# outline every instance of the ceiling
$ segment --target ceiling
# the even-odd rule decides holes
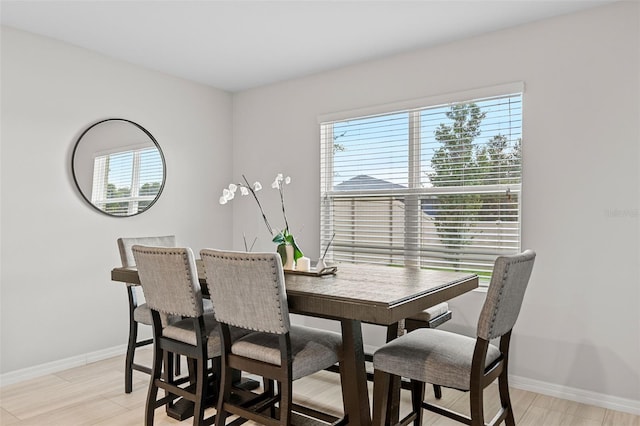
[[[0,10],[1,24],[74,44],[125,61],[232,92],[308,75],[417,49],[432,46],[608,3],[613,0],[588,1],[584,0],[554,1],[532,0],[447,0],[389,0],[323,1],[303,0],[291,1],[146,0],[58,1],[2,0]]]

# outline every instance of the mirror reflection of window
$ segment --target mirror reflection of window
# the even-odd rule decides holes
[[[94,160],[93,184],[91,202],[107,213],[120,216],[132,215],[143,211],[151,204],[158,194],[162,186],[163,172],[162,159],[156,147],[144,147],[142,148],[97,155]]]
[[[145,211],[153,205],[162,192],[165,181],[165,160],[159,145],[151,134],[137,123],[124,119],[113,118],[100,121],[88,127],[77,140],[72,156],[72,170],[75,183],[83,198],[100,212],[117,217],[126,217],[136,215]]]

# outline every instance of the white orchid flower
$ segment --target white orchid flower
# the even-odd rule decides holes
[[[273,237],[273,242],[289,241],[289,238],[293,238],[289,231],[289,226],[286,215],[284,199],[284,189],[283,185],[287,185],[291,183],[291,176],[284,177],[282,173],[277,173],[271,187],[279,190],[280,199],[285,226],[282,231],[276,233],[268,221],[263,209],[262,205],[256,193],[262,189],[262,184],[257,180],[253,184],[249,184],[249,182],[244,174],[242,175],[243,181],[237,184],[230,183],[227,188],[223,188],[222,195],[219,199],[219,203],[223,205],[234,199],[239,188],[240,195],[245,196],[251,194],[258,206],[263,219],[268,231]],[[299,258],[302,254],[296,247],[296,254]]]
[[[271,186],[273,189],[277,189],[280,188],[282,181],[284,180],[283,175],[282,173],[278,173],[274,180],[274,181]]]
[[[223,191],[223,197],[228,201],[233,199],[234,197],[234,193],[228,189],[225,188]]]

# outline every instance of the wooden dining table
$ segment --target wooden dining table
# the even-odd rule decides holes
[[[470,291],[478,286],[478,275],[469,273],[431,270],[412,267],[400,267],[359,264],[338,264],[335,274],[320,276],[285,271],[285,282],[289,310],[293,313],[336,320],[340,322],[343,341],[343,356],[341,372],[342,392],[345,412],[349,424],[366,426],[371,424],[370,402],[368,393],[361,323],[375,324],[387,327],[387,340],[391,340],[398,335],[398,325],[402,320],[430,307]],[[114,268],[110,274],[113,281],[135,284],[140,284],[136,268]],[[397,418],[399,410],[399,381],[394,387],[396,394],[391,400],[390,413]],[[207,287],[201,262],[197,261],[198,273],[204,294]]]

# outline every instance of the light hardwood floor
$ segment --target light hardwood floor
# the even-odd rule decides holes
[[[0,391],[0,426],[18,426],[131,425],[138,426],[144,424],[144,409],[148,376],[134,371],[134,392],[125,395],[123,382],[124,356],[117,357],[19,383],[2,387]],[[632,415],[516,389],[512,389],[511,393],[517,424],[523,426],[562,425],[599,426],[640,426],[640,416]],[[339,415],[342,409],[341,395],[338,374],[321,372],[295,382],[294,387],[296,401]],[[465,393],[444,389],[441,404],[468,414],[468,399]],[[155,425],[192,425],[191,419],[180,422],[166,416],[163,409],[157,409]],[[488,392],[485,408],[489,419],[498,407],[497,389],[494,385]],[[426,417],[423,424],[441,426],[460,424],[430,413],[425,413]],[[403,410],[409,406],[409,392],[403,392],[402,403]],[[140,362],[149,361],[150,350],[141,350]],[[431,392],[427,398],[434,399]],[[210,408],[206,415],[213,413]]]

